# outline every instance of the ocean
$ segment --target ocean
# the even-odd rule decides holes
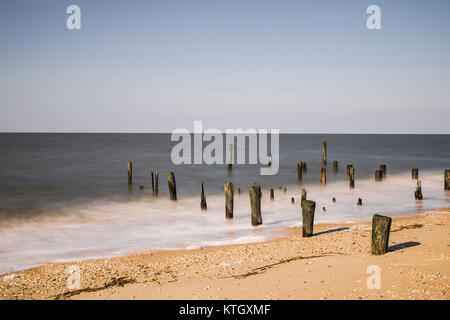
[[[368,220],[376,213],[392,216],[411,214],[421,211],[450,206],[450,192],[444,190],[444,170],[450,168],[450,135],[280,134],[280,165],[278,175],[260,176],[260,165],[234,165],[230,172],[225,165],[174,165],[171,160],[171,151],[176,142],[170,141],[170,134],[101,134],[1,133],[0,138],[0,274],[53,262],[115,256],[147,250],[195,248],[205,246],[260,241],[280,236],[284,228],[301,225],[300,197],[302,188],[307,189],[307,198],[316,201],[315,222],[346,222]],[[263,226],[251,227],[248,187],[255,183],[260,184],[262,189],[262,212]],[[234,220],[225,220],[223,184],[230,181],[235,185]],[[327,185],[320,185],[320,172],[322,165],[322,141],[327,138]],[[414,196],[416,181],[411,178],[411,168],[418,168],[424,197],[424,201],[415,201]],[[167,177],[169,171],[175,172],[178,200],[174,202],[169,200]],[[159,195],[152,195],[150,173],[159,170]],[[346,164],[352,164],[355,169],[355,189],[350,189],[346,174]],[[374,172],[381,164],[387,164],[387,177],[381,182],[375,182]],[[200,210],[200,182],[204,182],[208,211]],[[297,160],[307,162],[307,169],[300,183],[297,179]],[[127,161],[133,162],[133,184],[130,188],[127,183]],[[269,201],[269,188],[275,188],[275,201]],[[332,163],[336,159],[340,168],[334,174]],[[356,206],[357,198],[362,198],[363,206]],[[290,198],[295,197],[295,205],[291,204]]]

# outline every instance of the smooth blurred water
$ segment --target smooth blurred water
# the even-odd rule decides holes
[[[369,219],[375,212],[390,215],[411,213],[450,205],[450,193],[443,191],[443,171],[450,166],[450,135],[280,135],[280,170],[276,176],[260,176],[259,165],[235,165],[230,174],[224,165],[173,165],[169,156],[173,145],[168,134],[0,134],[0,273],[38,265],[50,261],[64,261],[116,255],[150,249],[190,248],[207,245],[259,241],[280,235],[282,228],[301,224],[301,214],[299,202],[301,188],[307,188],[308,198],[317,201],[316,222],[339,222]],[[255,228],[251,226],[248,187],[256,182],[263,187],[262,214],[264,225]],[[233,221],[225,221],[223,184],[230,180],[243,191],[235,196],[235,217]],[[328,165],[327,186],[320,185],[321,151],[321,138],[328,140]],[[419,168],[425,200],[416,202],[414,198],[415,181],[410,178],[413,166]],[[179,201],[175,202],[168,201],[167,171],[175,171]],[[160,171],[159,196],[153,196],[151,190],[150,169]],[[349,189],[345,174],[346,163],[355,166],[355,189]],[[200,211],[199,182],[205,182],[208,212]],[[381,182],[374,182],[374,171],[382,163],[387,165],[387,178]],[[297,180],[296,160],[307,161],[307,170],[300,184]],[[134,183],[131,189],[127,185],[126,163],[133,161]],[[332,168],[332,160],[339,160],[339,171],[334,175]],[[270,187],[275,187],[275,202],[268,201]],[[357,197],[363,198],[363,206],[356,206]],[[290,197],[295,197],[296,204],[291,206]],[[278,186],[288,187],[286,194]],[[138,185],[144,185],[145,189],[141,192]],[[336,197],[337,203],[332,203],[332,197]]]

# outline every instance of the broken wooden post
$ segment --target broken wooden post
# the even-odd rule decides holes
[[[202,210],[207,210],[207,204],[206,199],[204,193],[204,184],[203,181],[200,185],[201,198],[201,202],[200,205]]]
[[[415,193],[415,199],[418,200],[423,200],[423,198],[421,186],[421,181],[417,180],[417,185]]]
[[[157,169],[155,172],[155,193],[157,196],[158,192],[158,178],[159,174]]]
[[[386,164],[382,164],[380,165],[380,169],[382,172],[382,177],[385,178],[386,176]]]
[[[227,160],[227,166],[228,170],[230,170],[232,169],[233,157],[233,143],[230,142],[228,145]]]
[[[234,185],[230,182],[228,182],[224,184],[225,198],[225,206],[226,218],[229,219],[233,219],[234,199]]]
[[[301,202],[302,204],[305,199],[306,201],[306,197],[307,193],[306,189],[303,188],[302,191],[301,198]]]
[[[131,185],[132,183],[132,162],[128,162],[127,166],[128,176],[128,185]]]
[[[392,219],[390,217],[374,214],[372,221],[372,230],[371,249],[371,253],[375,255],[380,255],[386,253],[388,248],[389,238],[391,223]]]
[[[326,184],[326,168],[324,167],[322,168],[321,169],[321,175],[320,179],[322,184]]]
[[[177,200],[176,185],[175,177],[173,172],[169,172],[168,175],[168,183],[170,198],[170,200]]]
[[[327,144],[326,139],[324,139],[322,140],[322,144],[323,160],[322,158],[323,162],[323,165],[326,165],[327,163]]]
[[[302,236],[305,237],[309,237],[313,234],[314,216],[316,202],[309,200],[304,200],[301,205],[302,209],[302,225],[303,223],[302,232]]]
[[[274,190],[272,187],[270,190],[270,200],[272,200],[273,202],[274,198]]]
[[[412,171],[412,179],[418,179],[419,169],[417,168],[413,168]]]
[[[357,205],[362,206],[362,199],[360,198],[358,198]]]
[[[382,175],[383,177],[382,172],[381,170],[375,170],[375,181],[382,181]]]
[[[251,212],[251,222],[253,226],[259,225],[263,223],[262,221],[261,214],[261,190],[259,185],[255,185],[250,187],[249,192],[250,196]]]
[[[444,172],[444,190],[450,190],[450,169],[446,169]]]
[[[300,182],[302,179],[303,165],[301,161],[297,161],[297,165],[298,179]]]
[[[333,161],[333,172],[336,174],[338,171],[338,161],[334,160],[336,161]]]
[[[152,189],[152,193],[155,194],[155,189],[154,178],[154,174],[152,170],[151,173],[151,177]]]
[[[354,181],[354,171],[355,171],[353,167],[350,167],[349,170],[349,185],[352,190],[355,186]]]

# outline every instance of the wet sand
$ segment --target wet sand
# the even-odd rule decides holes
[[[370,253],[371,221],[349,224],[331,224],[315,225],[314,237],[302,238],[300,228],[289,228],[284,238],[258,243],[220,246],[191,250],[145,252],[121,257],[65,263],[55,263],[32,269],[3,275],[0,281],[0,299],[442,299],[447,300],[450,281],[450,229],[448,215],[450,208],[428,211],[415,216],[393,218],[388,254],[373,257]],[[70,266],[80,267],[80,289],[68,289],[67,284],[70,275],[67,271]],[[366,272],[369,266],[377,266],[380,271],[380,288],[368,288],[367,282],[370,275]]]

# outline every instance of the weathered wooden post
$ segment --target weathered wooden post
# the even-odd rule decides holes
[[[386,164],[382,164],[380,165],[380,169],[382,172],[382,177],[385,178],[386,176]]]
[[[357,205],[362,206],[362,199],[360,198],[358,198]]]
[[[307,193],[306,189],[303,188],[302,191],[301,198],[301,202],[302,204],[304,200],[306,200]]]
[[[234,199],[234,185],[230,182],[228,182],[224,184],[225,198],[225,206],[226,218],[229,219],[233,219]]]
[[[251,222],[253,226],[259,225],[263,223],[262,221],[261,214],[261,192],[260,187],[259,185],[255,185],[250,187],[249,192],[250,196],[251,212]]]
[[[295,202],[294,197],[291,197],[291,204],[293,205]]]
[[[390,217],[374,214],[372,221],[372,230],[371,249],[371,253],[375,255],[380,255],[386,253],[388,249],[389,238],[391,223],[392,219]]]
[[[274,190],[272,187],[270,190],[270,200],[272,200],[273,202],[274,198]]]
[[[233,143],[230,142],[228,145],[227,160],[227,166],[228,170],[230,170],[232,169],[233,155]]]
[[[332,199],[333,202],[336,202],[336,198],[334,196]]]
[[[444,172],[444,190],[450,190],[450,169],[445,169]]]
[[[324,167],[322,168],[321,169],[321,177],[320,179],[322,184],[326,184],[326,168]]]
[[[421,186],[421,181],[417,180],[417,187],[415,193],[415,199],[418,200],[423,200],[423,198]]]
[[[412,171],[412,179],[418,179],[419,171],[419,169],[417,168],[413,168]]]
[[[350,167],[349,170],[349,185],[352,190],[355,186],[354,181],[354,171],[355,171],[353,167]]]
[[[151,175],[152,189],[152,193],[155,194],[155,188],[154,179],[154,175],[153,171],[151,171]]]
[[[302,179],[303,166],[302,161],[299,161],[298,159],[297,164],[298,180],[301,181]]]
[[[352,168],[352,165],[350,164],[348,164],[346,168],[346,177],[349,178],[350,174],[350,168]]]
[[[284,187],[283,192],[286,193],[287,191],[287,187]]]
[[[336,174],[338,171],[338,161],[334,160],[336,161],[333,161],[333,172]]]
[[[323,160],[322,158],[323,162],[323,165],[326,165],[327,163],[327,144],[326,139],[324,139],[322,140],[322,144]]]
[[[304,200],[301,205],[302,209],[302,222],[303,226],[302,231],[302,236],[305,237],[310,237],[313,233],[314,218],[315,208],[316,203],[314,201],[308,200]]]
[[[307,170],[306,162],[302,161],[302,169],[305,174]]]
[[[380,170],[375,170],[375,181],[382,181],[382,171]]]
[[[201,201],[200,205],[202,210],[207,210],[207,204],[206,199],[204,193],[204,184],[203,181],[200,185],[201,197]]]
[[[158,181],[159,177],[158,179],[159,175],[158,170],[156,170],[155,173],[155,193],[157,196],[158,192]]]
[[[131,185],[132,183],[132,162],[128,162],[127,166],[128,176],[128,185]]]
[[[173,172],[169,172],[168,175],[168,183],[170,198],[170,200],[177,200],[176,185],[175,177]]]

